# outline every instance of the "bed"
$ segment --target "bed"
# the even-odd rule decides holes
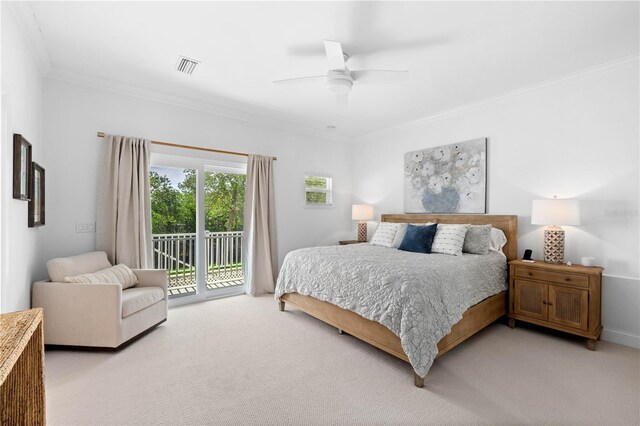
[[[516,258],[517,246],[517,217],[508,215],[441,215],[419,214],[384,214],[381,221],[395,223],[490,224],[506,233],[507,242],[500,253],[495,252],[485,256],[471,255],[455,256],[408,253],[389,248],[363,244],[314,248],[298,250],[287,256],[283,265],[276,290],[279,309],[284,312],[286,302],[337,328],[411,364],[414,370],[414,384],[419,387],[424,386],[424,378],[434,359],[442,355],[506,314],[507,262]]]

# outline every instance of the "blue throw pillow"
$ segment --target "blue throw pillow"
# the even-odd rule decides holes
[[[437,227],[437,224],[422,226],[418,226],[409,224],[404,237],[398,249],[405,251],[423,253],[431,253],[431,248],[435,235]]]

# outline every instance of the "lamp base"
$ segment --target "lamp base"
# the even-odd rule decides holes
[[[556,227],[551,228],[544,229],[544,249],[543,253],[545,262],[550,263],[559,264],[564,262],[564,252],[565,232],[562,228]]]
[[[358,225],[358,242],[366,242],[367,240],[367,223],[365,222],[359,222]]]

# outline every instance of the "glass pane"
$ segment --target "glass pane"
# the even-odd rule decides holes
[[[313,176],[306,176],[305,179],[305,187],[308,188],[326,189],[330,189],[329,186],[330,179],[325,177]]]
[[[197,294],[196,279],[196,262],[197,258],[196,247],[196,171],[192,169],[152,166],[150,172],[150,180],[154,266],[158,269],[167,269],[169,276],[169,290],[170,298]]]
[[[242,174],[215,172],[206,171],[205,176],[205,250],[207,262],[207,269],[206,280],[207,290],[212,290],[243,285],[242,252],[242,237],[244,213],[244,204],[246,176]]]
[[[21,151],[20,158],[21,162],[20,169],[20,194],[27,195],[28,192],[27,187],[28,178],[27,173],[28,168],[27,159],[28,153],[28,149],[26,145],[22,144],[21,147]]]
[[[306,192],[306,202],[309,204],[327,204],[327,193],[325,192],[308,192],[310,191]]]
[[[34,194],[32,194],[34,206],[34,213],[33,215],[35,223],[40,223],[41,201],[41,196],[40,198],[41,190],[40,186],[41,184],[41,176],[40,171],[36,170],[34,172]]]

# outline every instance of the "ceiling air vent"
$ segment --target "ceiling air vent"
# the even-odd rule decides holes
[[[190,75],[192,74],[196,67],[200,62],[196,60],[181,56],[179,58],[176,68],[177,71],[183,73]]]

